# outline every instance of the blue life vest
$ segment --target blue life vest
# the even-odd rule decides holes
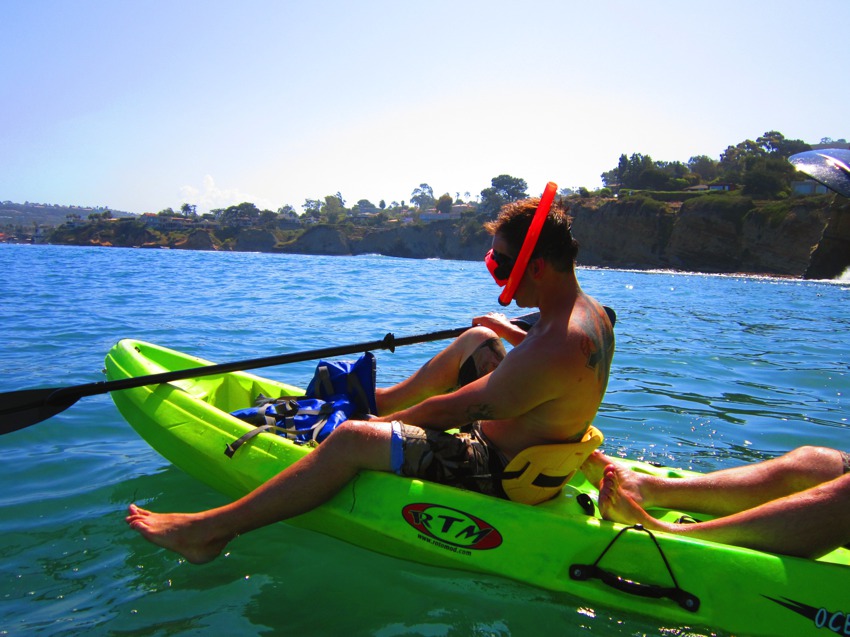
[[[254,406],[234,411],[232,415],[257,427],[227,446],[225,454],[232,457],[236,450],[250,439],[263,432],[277,433],[293,440],[298,444],[319,444],[341,423],[351,418],[367,418],[377,411],[375,395],[376,365],[374,354],[367,352],[355,362],[345,361],[319,361],[312,379],[308,385],[305,397],[294,397],[284,396],[274,400],[260,394]]]
[[[320,360],[317,366],[313,377],[306,390],[306,397],[328,400],[330,396],[343,395],[352,404],[356,413],[362,415],[377,414],[377,410],[375,394],[376,378],[376,361],[374,355],[370,352],[366,352],[356,362]]]
[[[352,415],[353,407],[344,395],[331,396],[329,401],[310,398],[292,399],[283,398],[254,407],[238,410],[231,414],[266,431],[272,431],[303,444],[311,442],[320,443],[338,426]]]

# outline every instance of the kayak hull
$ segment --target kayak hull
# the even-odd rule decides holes
[[[582,599],[585,606],[599,605],[656,618],[667,624],[752,635],[822,635],[830,631],[850,635],[850,598],[844,588],[850,580],[850,555],[843,548],[818,561],[781,556],[624,527],[588,514],[583,505],[596,500],[597,492],[579,472],[557,498],[534,507],[382,472],[363,472],[326,504],[287,523],[314,530],[380,553],[431,565],[499,575],[553,591],[562,591]],[[269,433],[259,434],[229,458],[224,448],[253,428],[228,413],[252,405],[257,396],[303,395],[300,388],[241,372],[116,391],[111,396],[122,415],[153,448],[173,464],[231,498],[240,498],[310,452],[310,448]],[[151,344],[127,339],[115,344],[106,357],[107,378],[113,380],[208,365],[213,363]],[[634,470],[683,477],[689,473],[626,461]],[[605,551],[597,566],[607,573],[608,584],[597,578],[582,579]],[[677,519],[683,512],[652,511],[653,515]]]

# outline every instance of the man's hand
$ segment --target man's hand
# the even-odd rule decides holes
[[[481,326],[486,327],[492,330],[501,338],[505,340],[513,346],[515,346],[522,342],[526,335],[525,331],[512,323],[503,313],[491,312],[486,315],[474,318],[472,322],[474,326]]]

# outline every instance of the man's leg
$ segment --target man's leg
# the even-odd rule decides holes
[[[228,542],[240,534],[310,511],[331,498],[361,470],[367,469],[389,471],[391,467],[390,450],[391,424],[379,422],[347,422],[340,426],[320,445],[303,458],[243,498],[222,507],[194,514],[157,514],[131,505],[127,521],[129,526],[157,545],[177,552],[193,563],[207,562],[218,556]]]
[[[850,542],[850,473],[802,491],[728,516],[708,521],[689,524],[668,523],[654,519],[622,489],[623,475],[630,472],[621,466],[610,465],[605,469],[600,491],[599,504],[604,518],[626,524],[642,524],[647,528],[700,539],[782,554],[813,558],[819,557]]]
[[[479,375],[485,375],[493,370],[504,357],[505,351],[501,341],[491,329],[482,327],[473,327],[459,336],[448,346],[407,379],[390,388],[377,388],[376,395],[379,415],[386,415],[394,413],[419,403],[431,396],[444,394],[452,391],[459,385],[459,373],[465,362],[472,358]]]
[[[663,478],[630,471],[623,473],[620,482],[622,490],[644,508],[659,507],[710,514],[720,516],[743,511],[835,479],[844,473],[844,458],[839,451],[823,447],[806,446],[797,449],[778,458],[715,472],[691,478]],[[598,484],[606,466],[617,462],[598,452],[591,455],[582,467],[589,480]]]

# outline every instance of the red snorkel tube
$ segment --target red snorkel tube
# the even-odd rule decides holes
[[[546,218],[547,217],[557,191],[557,185],[553,182],[548,182],[528,230],[505,287],[499,297],[499,303],[503,306],[509,305],[525,272]]]

